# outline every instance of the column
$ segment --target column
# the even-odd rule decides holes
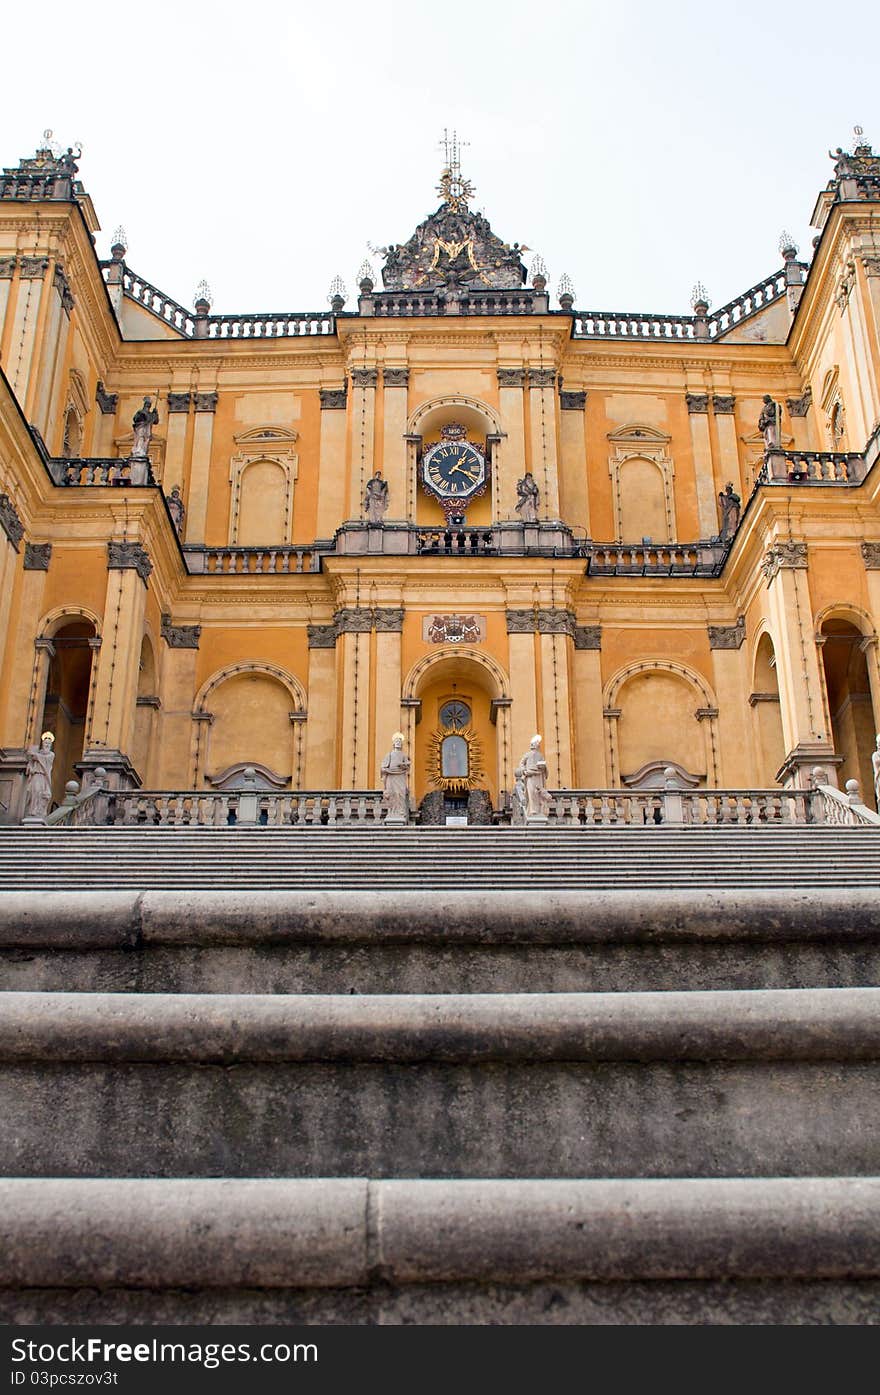
[[[108,542],[108,577],[101,648],[97,658],[91,718],[86,731],[85,765],[101,764],[108,768],[112,765],[127,784],[137,784],[129,757],[134,728],[140,655],[143,632],[147,582],[153,567],[144,548],[138,541]]]
[[[99,414],[97,422],[93,428],[92,453],[100,457],[110,457],[113,453],[113,443],[115,434],[116,416],[118,404],[118,394],[107,392],[102,381],[98,380],[96,387],[95,399]]]
[[[525,372],[522,368],[498,368],[497,373],[499,388],[499,403],[502,429],[507,437],[496,449],[496,465],[493,482],[494,514],[497,519],[518,521],[516,481],[526,472],[524,408],[524,394]]]
[[[717,536],[720,527],[713,467],[708,414],[708,393],[686,392],[686,399],[691,437],[697,508],[697,523],[700,540]],[[681,529],[677,519],[676,533]]]
[[[536,620],[534,609],[514,608],[506,611],[509,660],[508,667],[511,679],[511,694],[512,698],[510,730],[514,768],[528,747],[532,736],[540,731],[537,681],[536,676]]]
[[[339,786],[336,768],[337,726],[339,716],[337,693],[337,625],[331,622],[308,624],[308,718],[306,726],[306,746],[304,787],[309,790],[329,790]]]
[[[183,791],[189,783],[192,739],[192,713],[196,690],[196,675],[201,629],[200,625],[172,625],[170,615],[163,614],[161,620],[161,636],[167,647],[161,669],[161,739],[158,745],[158,788]]]
[[[560,514],[563,522],[590,537],[589,497],[587,483],[585,412],[587,395],[585,391],[559,391],[560,421]]]
[[[409,518],[407,505],[408,487],[407,469],[408,461],[406,437],[409,371],[406,367],[384,367],[383,372],[383,475],[388,485],[388,521],[414,521]]]
[[[0,674],[7,675],[9,665],[14,659],[15,649],[6,652],[12,637],[9,631],[9,620],[16,580],[18,556],[24,532],[24,527],[12,501],[6,494],[0,494]]]
[[[531,469],[540,491],[539,519],[557,520],[560,516],[555,388],[556,374],[554,369],[530,368],[528,374],[530,406]]]
[[[2,343],[7,310],[9,306],[12,283],[17,264],[16,256],[1,256],[0,261],[0,343]]]
[[[352,385],[351,435],[351,467],[349,479],[349,492],[346,517],[351,520],[364,517],[363,500],[366,481],[374,472],[375,403],[378,374],[377,368],[352,368],[350,372]]]
[[[45,440],[49,441],[49,420],[53,402],[58,410],[64,410],[65,403],[56,401],[60,386],[60,376],[67,346],[71,312],[74,302],[67,280],[61,267],[56,265],[53,280],[53,289],[49,292],[50,306],[43,342],[37,389],[32,417],[33,422],[41,432]]]
[[[767,550],[761,566],[768,584],[769,613],[775,648],[783,730],[787,754],[780,777],[785,784],[800,788],[809,787],[812,765],[829,763],[834,754],[830,733],[825,732],[823,689],[817,651],[812,632],[812,616],[807,575],[807,543],[776,539]]]
[[[551,787],[572,788],[574,783],[571,726],[569,668],[571,644],[575,626],[575,616],[568,610],[540,609],[537,618],[539,636],[541,685],[544,729],[542,733],[545,756],[548,760],[548,781]]]
[[[375,708],[371,725],[374,734],[372,780],[374,786],[381,785],[379,770],[383,758],[390,748],[391,737],[398,728],[401,716],[401,651],[404,609],[398,606],[377,607],[373,610],[376,637]],[[412,748],[407,746],[406,752],[412,760]]]
[[[746,633],[744,616],[731,626],[708,625],[708,635],[713,667],[713,685],[718,704],[719,773],[718,782],[721,787],[746,788],[755,785],[758,759],[754,746],[753,724],[748,720],[748,684],[742,649]]]
[[[872,542],[861,543],[861,554],[865,566],[868,597],[868,606],[876,631],[880,632],[880,543]],[[870,642],[869,636],[869,642],[865,644],[865,657],[868,670],[873,706],[875,732],[880,732],[880,656],[877,644]]]
[[[185,524],[187,543],[203,544],[206,540],[206,526],[210,480],[210,470],[214,415],[217,406],[218,392],[194,392],[195,416],[187,509]]]
[[[336,622],[341,650],[341,664],[342,686],[339,787],[343,789],[375,788],[369,782],[370,685],[372,616],[369,607],[344,607],[336,613]]]
[[[35,339],[35,333],[44,286],[44,281],[49,265],[48,258],[40,256],[22,256],[19,260],[19,284],[13,320],[6,373],[18,401],[23,405],[26,399]]]
[[[345,387],[339,389],[320,389],[320,403],[321,407],[316,539],[331,542],[336,531],[344,520],[343,500],[344,496],[346,435],[347,423],[347,391]]]
[[[189,391],[169,392],[167,398],[168,417],[165,456],[162,485],[164,494],[168,495],[175,484],[179,485],[188,512],[191,492],[187,493],[184,487],[186,433],[189,421],[189,410],[193,394]]]
[[[713,396],[712,403],[718,440],[720,489],[725,487],[728,481],[732,483],[736,492],[742,495],[743,491],[735,415],[735,398],[732,394],[716,392]],[[716,496],[715,502],[716,533],[720,530],[721,522],[717,504],[716,482],[713,478],[713,491]]]
[[[576,758],[573,776],[575,787],[589,789],[600,789],[608,786],[610,776],[606,768],[606,746],[602,707],[601,628],[598,624],[575,625],[573,637],[574,652],[573,657],[574,726],[576,742]]]

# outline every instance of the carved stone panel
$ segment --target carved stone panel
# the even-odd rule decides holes
[[[350,370],[353,385],[359,387],[376,387],[378,379],[378,369],[374,368],[354,368]]]
[[[580,626],[575,625],[573,632],[574,648],[578,650],[601,650],[601,625],[594,625]]]
[[[173,625],[169,614],[163,613],[161,617],[161,635],[170,648],[187,649],[198,649],[201,631],[201,625]]]
[[[761,563],[761,569],[768,582],[774,578],[780,569],[804,569],[808,568],[807,553],[807,544],[800,542],[789,542],[783,541],[775,544],[767,551]]]
[[[96,385],[95,400],[102,415],[115,415],[117,410],[118,398],[118,393],[108,393],[105,389],[102,381],[99,380]]]
[[[12,501],[6,494],[2,493],[0,497],[0,524],[10,542],[17,552],[24,533],[24,527]]]
[[[478,614],[434,614],[423,618],[422,637],[425,642],[440,644],[482,643],[486,638],[486,617]]]
[[[559,397],[561,410],[581,411],[585,410],[587,395],[586,391],[574,391],[560,390]]]
[[[525,382],[525,370],[516,368],[499,368],[497,371],[497,376],[499,387],[505,387],[522,388]]]
[[[742,645],[746,637],[745,622],[745,616],[740,616],[734,626],[717,626],[711,625],[707,626],[710,649],[719,649],[738,650]]]
[[[506,614],[507,634],[535,633],[537,627],[534,609],[507,609]]]
[[[403,607],[374,607],[373,612],[374,625],[377,632],[402,632],[403,627],[404,611]]]
[[[689,415],[708,413],[709,398],[708,393],[698,393],[686,392],[686,402]]]
[[[145,549],[139,542],[114,542],[110,541],[108,545],[108,570],[113,569],[125,570],[132,569],[138,573],[145,585],[152,571],[152,564]]]
[[[169,392],[167,398],[168,410],[169,414],[176,413],[187,413],[192,399],[192,394],[188,391],[186,392]]]
[[[52,543],[25,543],[24,570],[35,570],[48,571],[50,561],[52,553]]]
[[[337,633],[369,633],[373,626],[373,613],[370,607],[349,607],[337,610],[335,618]]]
[[[347,402],[347,387],[339,389],[319,389],[320,402],[321,410],[346,410]]]
[[[197,392],[193,394],[194,400],[195,411],[212,413],[216,412],[219,393],[215,391],[213,392]]]
[[[861,553],[866,569],[880,569],[880,542],[863,542],[861,545]]]
[[[336,623],[330,624],[311,624],[307,625],[308,647],[318,649],[331,649],[335,648],[337,636],[337,628]]]
[[[712,404],[715,415],[733,415],[735,411],[735,396],[731,395],[717,395],[713,395]]]
[[[383,368],[383,382],[386,387],[406,387],[409,382],[409,368]]]
[[[42,279],[48,268],[48,259],[44,257],[22,256],[20,263],[20,279]]]
[[[808,384],[801,397],[797,398],[790,398],[786,399],[786,404],[791,417],[805,417],[812,403],[812,393],[811,388]]]

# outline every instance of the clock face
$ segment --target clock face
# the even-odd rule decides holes
[[[463,504],[485,489],[487,478],[486,458],[475,446],[465,441],[440,441],[425,452],[422,461],[422,480],[426,490],[442,501],[458,501]]]

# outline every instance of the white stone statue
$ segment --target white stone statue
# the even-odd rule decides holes
[[[876,734],[875,749],[872,755],[872,762],[875,802],[878,812],[880,812],[880,733]]]
[[[538,506],[540,497],[538,487],[531,472],[527,472],[523,477],[517,481],[517,500],[516,509],[520,514],[521,522],[531,524],[537,522],[538,516]]]
[[[55,738],[51,732],[43,732],[39,746],[28,747],[25,777],[25,794],[23,816],[23,821],[45,823],[52,795],[51,778],[55,756],[53,748]]]
[[[523,756],[515,772],[515,777],[518,787],[522,787],[523,792],[522,796],[526,821],[545,821],[551,798],[546,788],[547,782],[548,767],[541,751],[541,736],[537,734],[531,738],[529,749]]]
[[[150,397],[145,397],[142,408],[135,415],[133,419],[133,441],[131,453],[131,457],[144,458],[148,457],[153,426],[158,424],[159,418],[158,411],[152,406]]]
[[[408,775],[410,768],[410,760],[403,750],[404,738],[403,733],[397,732],[392,735],[392,748],[383,760],[381,767],[381,775],[383,786],[383,803],[387,811],[385,822],[389,824],[404,824],[408,822],[409,814],[409,798]]]

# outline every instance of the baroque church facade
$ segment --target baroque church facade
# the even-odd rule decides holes
[[[856,779],[873,805],[872,753],[880,719],[880,472],[880,161],[858,132],[852,152],[838,150],[811,219],[817,234],[809,264],[784,237],[781,268],[717,311],[697,287],[691,314],[581,312],[566,281],[553,298],[542,269],[477,213],[454,151],[440,179],[439,205],[405,242],[383,248],[381,274],[364,264],[354,304],[334,284],[328,312],[213,314],[207,287],[188,310],[130,269],[121,237],[105,262],[96,253],[97,218],[73,152],[45,145],[0,178],[0,820],[21,818],[28,751],[47,730],[54,736],[53,799],[100,767],[115,789],[178,792],[240,789],[245,778],[270,791],[376,790],[394,732],[403,733],[413,802],[431,819],[452,808],[507,814],[518,760],[540,732],[551,790],[808,788],[818,766],[833,785]]]

